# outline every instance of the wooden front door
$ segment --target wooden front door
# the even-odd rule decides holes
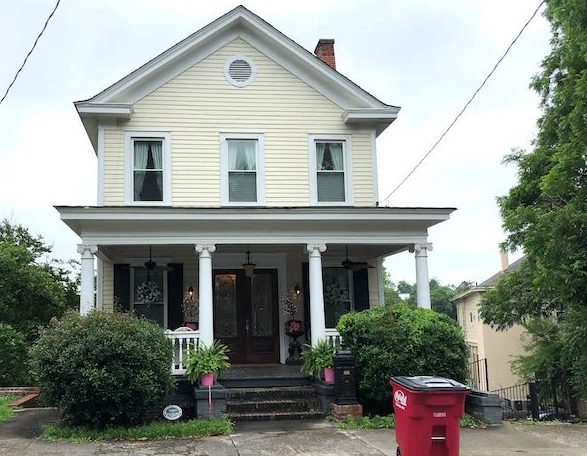
[[[279,361],[278,296],[277,289],[277,270],[255,270],[254,276],[250,278],[246,277],[243,270],[214,270],[214,337],[229,346],[230,352],[229,356],[232,364],[257,363],[275,363]]]

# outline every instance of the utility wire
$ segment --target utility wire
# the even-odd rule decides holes
[[[61,0],[57,0],[55,6],[45,22],[42,29],[36,38],[31,49],[27,54],[22,64],[16,73],[12,81],[7,88],[4,94],[0,100],[0,105],[4,101],[8,94],[10,90],[16,81],[20,73],[23,69],[29,57],[32,53],[36,46],[39,40],[45,31],[49,22],[53,16],[57,9],[59,5]]]
[[[492,69],[461,110],[439,138],[422,158],[406,176],[391,192],[384,200],[386,206],[389,202],[389,198],[405,183],[436,148],[439,144],[449,132],[479,93],[504,59],[517,41],[534,18],[540,9],[546,2],[546,0],[542,0],[530,17],[520,30],[514,39],[509,45],[504,53],[497,62]]]

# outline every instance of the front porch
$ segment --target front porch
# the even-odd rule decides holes
[[[83,208],[58,207],[62,218],[82,239],[79,249],[82,261],[81,300],[80,311],[84,314],[94,308],[104,311],[129,311],[143,314],[159,322],[173,341],[175,357],[171,372],[179,375],[185,372],[185,352],[201,343],[208,345],[216,338],[229,345],[234,362],[240,364],[263,363],[286,363],[289,339],[284,328],[291,316],[285,313],[282,302],[291,290],[299,290],[301,308],[294,318],[302,321],[305,332],[300,341],[314,344],[322,338],[334,344],[339,342],[335,327],[339,317],[345,312],[383,305],[383,258],[405,250],[415,251],[419,306],[430,307],[428,283],[427,253],[431,248],[427,238],[427,228],[446,219],[453,209],[389,208],[184,208],[150,207]],[[148,307],[136,299],[137,287],[146,280],[158,283],[162,298]],[[188,315],[182,305],[189,294],[193,294],[198,304],[197,314]],[[247,251],[251,252],[250,257],[254,272],[246,271]],[[97,257],[97,287],[94,291],[94,256]],[[156,264],[151,269],[144,264]]]

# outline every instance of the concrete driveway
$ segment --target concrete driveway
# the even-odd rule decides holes
[[[150,456],[154,455],[227,456],[301,455],[306,456],[388,455],[396,456],[395,434],[390,430],[339,431],[332,423],[323,421],[303,422],[246,423],[239,425],[232,436],[150,442],[113,442],[89,445],[45,443],[33,437],[40,432],[41,425],[56,420],[56,413],[32,410],[25,412],[19,412],[15,418],[0,426],[0,455],[19,455],[42,456],[64,455],[73,456]],[[518,456],[525,454],[536,456],[587,456],[587,425],[541,424],[508,424],[500,427],[484,429],[464,429],[461,434],[461,456]]]

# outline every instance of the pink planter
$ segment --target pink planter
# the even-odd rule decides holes
[[[335,382],[335,372],[333,368],[324,368],[324,379],[325,383],[330,384],[334,384]]]
[[[202,386],[212,386],[214,383],[214,374],[212,373],[205,373],[207,374],[203,374],[200,380],[201,387]]]

